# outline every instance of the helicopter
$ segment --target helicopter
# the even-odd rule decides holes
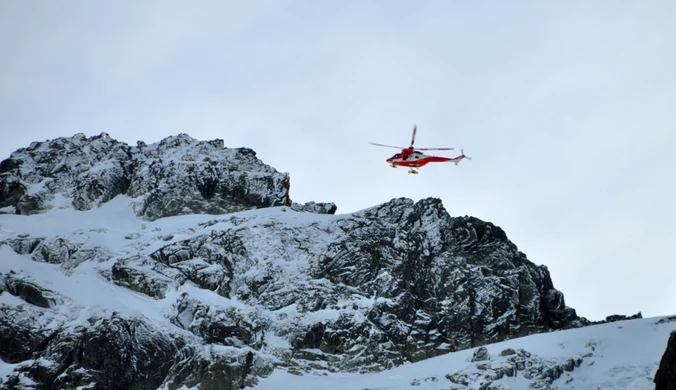
[[[454,150],[454,148],[414,148],[415,137],[417,132],[417,125],[414,125],[413,129],[411,142],[410,146],[406,148],[402,147],[369,142],[371,145],[400,149],[402,151],[385,160],[391,167],[396,168],[400,166],[409,168],[408,173],[417,174],[420,172],[415,168],[423,167],[429,163],[442,162],[452,162],[457,166],[459,162],[463,159],[471,160],[471,158],[465,155],[463,150],[461,148],[461,154],[454,158],[424,154],[420,151],[441,150]]]

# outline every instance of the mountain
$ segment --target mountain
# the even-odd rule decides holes
[[[485,346],[446,354],[414,363],[406,364],[383,372],[362,374],[346,373],[316,373],[312,375],[298,376],[279,370],[261,381],[253,390],[274,390],[283,389],[306,390],[455,390],[629,390],[672,390],[676,388],[673,373],[673,356],[671,362],[671,376],[658,383],[653,383],[653,378],[660,363],[660,356],[671,331],[676,328],[676,316],[638,319],[593,325],[581,328],[551,332],[528,336]]]
[[[264,164],[250,148],[225,149],[222,140],[198,141],[182,133],[150,145],[140,142],[134,148],[105,134],[93,137],[79,135],[37,143],[16,151],[0,165],[0,226],[0,388],[182,389],[235,389],[254,385],[278,370],[295,374],[372,373],[448,355],[525,336],[588,327],[593,324],[565,304],[563,293],[554,288],[548,269],[530,261],[497,225],[473,217],[449,215],[439,198],[413,200],[400,198],[353,213],[338,215],[335,203],[295,203],[289,198],[290,176]],[[557,372],[581,367],[576,359],[562,364],[540,359],[542,370]],[[515,350],[516,356],[526,362],[530,356]],[[443,386],[470,386],[460,380]],[[603,323],[628,318],[615,315]]]
[[[196,213],[220,214],[270,206],[289,205],[289,175],[280,173],[260,161],[253,150],[245,148],[229,149],[224,148],[223,140],[197,141],[185,134],[169,137],[155,144],[147,145],[140,140],[135,148],[113,139],[106,132],[90,138],[82,134],[50,141],[32,143],[29,147],[18,150],[0,164],[0,210],[28,215],[67,204],[77,210],[88,210],[108,201],[121,194],[125,194],[135,199],[133,207],[137,215],[151,220],[169,216]]]

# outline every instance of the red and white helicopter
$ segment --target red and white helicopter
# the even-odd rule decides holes
[[[453,162],[456,166],[464,158],[471,160],[471,158],[464,155],[464,152],[461,148],[461,155],[453,158],[423,154],[420,150],[426,151],[433,150],[454,150],[454,148],[415,148],[413,147],[417,130],[417,126],[414,126],[412,136],[411,145],[407,148],[396,146],[385,145],[376,143],[368,143],[372,145],[400,149],[402,151],[385,160],[393,168],[400,166],[409,168],[408,173],[415,174],[419,173],[416,168],[424,166],[429,163],[440,162]]]

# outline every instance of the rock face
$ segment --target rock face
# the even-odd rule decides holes
[[[288,196],[289,178],[258,161],[249,149],[224,149],[221,141],[198,142],[186,136],[170,137],[156,144],[130,147],[104,135],[88,139],[82,136],[36,144],[16,152],[0,167],[0,206],[23,215],[0,215],[0,359],[14,365],[12,374],[0,387],[9,389],[32,383],[39,388],[178,388],[182,386],[233,389],[252,384],[277,366],[296,373],[312,370],[373,371],[520,336],[590,324],[565,303],[563,294],[554,288],[548,269],[529,261],[496,225],[471,217],[452,217],[436,197],[415,201],[401,197],[358,213],[335,215],[335,203],[291,203]],[[48,218],[59,204],[84,211],[88,228],[79,226],[76,217],[56,230],[25,231],[37,217]],[[108,227],[109,207],[117,216],[126,213],[144,218],[143,223]],[[494,358],[480,349],[478,364]],[[103,229],[91,229],[91,220],[100,220]],[[87,299],[99,291],[106,291],[98,300]]]
[[[673,331],[670,336],[665,350],[661,360],[659,368],[656,373],[654,378],[655,390],[676,390],[676,331]]]
[[[222,140],[198,141],[184,134],[166,138],[158,143],[147,145],[140,141],[135,148],[103,134],[89,138],[82,134],[50,141],[33,143],[27,148],[18,150],[0,164],[0,209],[21,214],[38,213],[50,208],[68,205],[80,210],[91,209],[123,193],[137,199],[136,213],[151,220],[168,216],[205,213],[220,214],[269,206],[292,205],[288,196],[290,183],[288,174],[280,173],[258,160],[254,151],[246,148],[225,149]]]
[[[83,325],[70,326],[68,322],[54,318],[28,305],[23,305],[20,310],[12,310],[5,306],[0,307],[0,356],[4,362],[16,365],[12,376],[4,383],[0,382],[0,389],[24,388],[19,384],[34,383],[38,388],[57,389],[72,389],[84,387],[94,389],[155,389],[161,386],[174,390],[184,385],[194,386],[199,382],[202,389],[219,389],[234,390],[255,383],[254,376],[269,375],[273,365],[257,364],[252,353],[243,349],[228,351],[220,351],[186,340],[184,336],[165,330],[137,317],[129,317],[114,313],[107,317],[90,316]]]
[[[582,364],[584,358],[552,359],[544,359],[534,355],[523,349],[515,350],[506,350],[501,353],[499,358],[491,359],[487,357],[488,351],[483,346],[474,352],[474,356],[481,355],[485,357],[471,360],[477,362],[474,369],[445,375],[446,379],[460,388],[467,389],[496,390],[509,390],[507,386],[493,383],[505,377],[515,378],[520,377],[522,381],[527,381],[529,389],[540,389],[544,390],[564,388],[572,379],[566,378],[566,373],[572,372]],[[563,382],[563,388],[556,385],[554,381]],[[429,380],[433,378],[426,378],[422,381]],[[434,378],[437,382],[439,378]]]
[[[294,202],[291,206],[292,209],[298,211],[306,211],[321,214],[333,214],[337,211],[337,207],[333,202],[328,203],[324,203],[308,202],[304,204]]]
[[[396,199],[388,203],[334,222],[325,229],[331,236],[320,240],[328,243],[323,246],[312,246],[291,237],[308,237],[307,229],[290,231],[280,238],[287,248],[296,247],[299,253],[307,252],[309,281],[290,287],[279,282],[289,278],[269,273],[235,291],[244,299],[253,299],[273,310],[292,304],[304,312],[333,310],[339,313],[335,318],[309,324],[291,341],[296,350],[310,349],[340,357],[338,367],[357,370],[378,369],[527,334],[582,325],[584,321],[565,305],[562,293],[554,289],[546,267],[533,265],[507,238],[503,231],[494,225],[471,217],[451,218],[439,200],[431,198],[416,203],[407,199]],[[232,242],[243,242],[240,253],[248,252],[247,243],[253,240],[238,235]],[[369,302],[355,313],[344,309]]]
[[[471,217],[451,217],[438,199],[430,198],[416,202],[401,198],[355,214],[339,216],[278,208],[265,214],[236,214],[181,227],[192,238],[174,239],[176,232],[151,238],[160,248],[142,255],[113,258],[112,267],[101,272],[113,283],[159,300],[176,299],[169,319],[176,329],[184,330],[208,344],[255,351],[265,350],[282,366],[298,371],[319,367],[331,370],[363,371],[376,370],[528,334],[586,325],[564,302],[563,294],[553,287],[547,268],[531,263],[497,226]],[[70,269],[82,247],[67,240],[25,237],[4,242],[15,252]],[[49,293],[35,294],[26,282],[20,289],[13,275],[7,275],[6,290],[14,295],[32,297],[30,302],[40,307],[54,299]],[[192,286],[215,293],[225,302],[239,302],[238,306],[218,308],[188,290],[176,298],[172,292]],[[162,341],[170,357],[178,346]],[[144,238],[145,231],[134,236],[137,246]],[[5,332],[11,337],[24,328]],[[269,344],[268,340],[284,340],[284,343]],[[114,250],[102,248],[97,253],[108,253]],[[26,345],[43,343],[35,339]]]

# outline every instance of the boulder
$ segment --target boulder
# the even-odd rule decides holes
[[[669,338],[664,352],[661,359],[660,364],[653,381],[655,384],[655,390],[676,390],[676,331],[672,331]]]

